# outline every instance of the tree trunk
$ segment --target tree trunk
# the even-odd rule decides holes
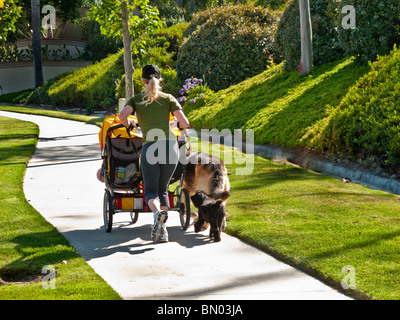
[[[134,70],[132,61],[132,57],[131,38],[129,31],[129,14],[126,2],[123,0],[121,2],[121,10],[123,30],[122,32],[123,34],[124,56],[125,81],[126,83],[125,89],[126,101],[128,101],[134,95],[133,78],[133,74]]]
[[[310,11],[310,7],[309,0],[299,0],[300,17],[301,39],[301,60],[298,69],[299,74],[308,74],[311,72],[313,64],[312,34],[311,16]]]
[[[190,0],[190,12],[194,13],[195,11],[195,0]]]
[[[34,66],[35,88],[41,87],[44,82],[42,64],[41,36],[41,30],[40,7],[40,0],[31,0],[32,32],[33,32],[32,37],[32,43]]]

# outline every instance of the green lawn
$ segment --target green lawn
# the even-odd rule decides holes
[[[273,255],[278,258],[307,272],[355,298],[370,299],[400,299],[400,196],[375,190],[353,183],[344,183],[340,180],[314,171],[274,162],[255,155],[254,160],[254,170],[249,175],[237,175],[236,170],[244,165],[227,164],[231,185],[231,196],[227,205],[227,211],[229,215],[226,232],[239,238]],[[341,283],[346,274],[342,273],[344,266],[353,266],[355,270],[356,290],[343,290]],[[224,161],[230,160],[230,148],[224,147],[220,150],[221,157],[228,156]],[[202,142],[200,149],[209,153],[211,150],[209,143]],[[195,140],[191,142],[195,150],[199,148]],[[220,146],[212,146],[214,153]],[[251,162],[251,156],[247,156],[246,160]],[[242,154],[235,151],[236,155],[242,156]]]
[[[0,105],[0,110],[5,111],[37,115],[59,118],[63,119],[70,120],[85,122],[89,124],[93,124],[101,127],[104,119],[100,117],[73,114],[66,112],[53,110],[34,108],[18,106]]]
[[[38,128],[35,124],[18,120],[0,117],[0,263],[0,278],[10,284],[0,286],[0,299],[29,299],[36,300],[59,299],[121,299],[117,293],[99,276],[91,268],[76,252],[66,239],[33,208],[26,200],[23,192],[22,185],[26,165],[34,151],[38,135]],[[46,276],[40,272],[45,265],[52,265],[56,271],[56,289],[43,289],[39,276]],[[25,282],[33,280],[33,283],[25,284],[15,284],[15,282]]]

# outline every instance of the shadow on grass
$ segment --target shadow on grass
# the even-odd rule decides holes
[[[206,122],[211,127],[221,130],[226,128],[231,130],[240,129],[255,129],[255,142],[259,144],[276,143],[281,145],[292,146],[301,144],[301,139],[308,130],[326,116],[330,109],[339,105],[342,99],[347,93],[350,87],[361,77],[370,70],[369,66],[350,60],[341,60],[313,69],[312,74],[307,76],[299,75],[295,72],[279,72],[260,82],[260,74],[249,87],[244,87],[247,83],[240,84],[228,91],[222,91],[212,100],[216,106],[214,111],[212,105],[206,105],[207,110],[193,110],[195,117],[194,124],[200,129]],[[224,96],[229,96],[237,94],[231,102],[224,104]],[[267,71],[264,77],[268,77]]]
[[[400,236],[400,229],[392,232],[386,233],[379,233],[370,237],[369,239],[338,247],[308,256],[307,259],[317,260],[320,259],[325,259],[330,257],[335,256],[340,253],[341,254],[344,252],[349,252],[355,249],[361,249],[374,246],[384,241],[390,240],[399,236]]]
[[[68,260],[78,257],[74,250],[62,235],[55,229],[50,231],[26,234],[13,238],[10,242],[15,244],[15,250],[19,253],[19,258],[4,266],[0,270],[0,276],[3,280],[12,282],[19,281],[23,281],[26,277],[33,276],[40,274],[42,269],[46,265],[52,265],[60,263],[64,260]]]
[[[20,164],[26,164],[26,159],[30,157],[33,153],[35,149],[35,144],[31,142],[27,141],[26,144],[12,145],[8,143],[4,146],[3,144],[0,148],[0,161],[3,165]],[[26,140],[33,139],[38,136],[32,135],[32,137],[27,137]],[[4,140],[8,141],[9,139],[5,138]],[[21,162],[17,160],[22,159]],[[2,139],[0,136],[0,140]],[[31,135],[26,135],[29,136]],[[22,138],[17,138],[20,139]]]
[[[248,120],[252,118],[264,107],[278,99],[285,97],[292,90],[301,84],[306,79],[299,77],[293,77],[294,72],[280,72],[260,83],[256,83],[241,91],[234,101],[228,104],[215,114],[212,121],[215,128],[221,130],[227,128],[231,129],[238,128],[242,128]],[[271,87],[278,87],[278,90],[273,90],[266,95],[266,89]]]
[[[350,88],[355,82],[369,71],[369,67],[354,61],[346,65],[341,62],[328,65],[331,67],[324,69],[319,69],[312,76],[312,82],[304,84],[309,87],[297,97],[289,102],[283,109],[276,113],[272,114],[268,121],[263,123],[255,129],[255,134],[259,143],[267,141],[272,141],[280,145],[284,145],[291,147],[302,144],[302,138],[312,126],[322,119],[326,117],[330,108],[338,106]],[[295,90],[301,92],[303,83]],[[309,78],[305,78],[308,82]]]

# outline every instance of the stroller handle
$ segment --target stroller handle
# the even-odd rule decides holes
[[[109,133],[117,129],[125,127],[130,137],[130,130],[134,128],[133,127],[131,124],[129,127],[126,127],[121,123],[122,124],[117,124],[108,128],[107,133]],[[137,127],[140,127],[138,126],[140,125],[136,124]]]

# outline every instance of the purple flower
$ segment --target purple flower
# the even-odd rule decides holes
[[[184,96],[180,97],[177,99],[178,102],[182,102],[186,101],[186,97]]]
[[[199,94],[199,98],[202,98],[200,99],[204,98],[204,94],[200,93],[202,94]]]
[[[201,83],[202,83],[203,80],[201,79],[194,78],[192,81],[195,86]]]
[[[194,98],[190,100],[190,103],[193,104],[196,102],[196,98]]]

